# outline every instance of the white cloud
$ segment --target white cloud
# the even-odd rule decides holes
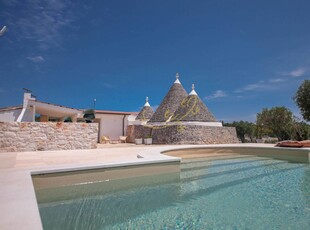
[[[224,91],[220,90],[216,90],[218,91],[215,91],[212,95],[208,96],[205,97],[206,100],[210,100],[212,99],[226,97],[227,95]]]
[[[15,36],[21,40],[27,39],[37,43],[39,47],[43,49],[47,49],[51,47],[59,46],[63,39],[62,30],[68,26],[74,21],[75,17],[71,8],[75,5],[69,0],[53,0],[45,1],[31,0],[26,1],[18,1],[13,4],[6,4],[7,8],[5,13],[7,17],[8,26],[15,35]],[[21,8],[17,17],[15,13],[16,7]]]
[[[264,83],[266,82],[263,81],[259,81],[259,82],[251,84],[249,84],[245,86],[242,88],[235,90],[234,93],[241,93],[245,91],[250,91],[261,90],[269,88],[270,86]]]
[[[17,0],[2,0],[2,3],[8,6],[15,6],[17,4]]]
[[[286,74],[287,75],[293,77],[298,77],[302,76],[306,73],[306,69],[304,68],[298,68]]]
[[[248,85],[243,88],[243,90],[248,91],[250,91],[255,90],[260,88],[264,88],[264,86],[260,81],[259,83],[251,84]]]
[[[238,89],[233,91],[235,93],[242,93],[244,91],[242,89]]]
[[[41,56],[35,56],[31,57],[27,57],[27,59],[35,63],[41,63],[45,62],[45,59]]]
[[[277,83],[284,82],[288,79],[282,78],[272,78],[274,79],[269,79],[269,82],[272,83]]]

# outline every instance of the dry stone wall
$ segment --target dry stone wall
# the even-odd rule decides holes
[[[144,137],[147,135],[151,134],[153,140],[153,144],[222,144],[239,143],[239,139],[237,138],[236,129],[233,127],[220,127],[214,126],[192,125],[170,125],[154,126],[151,128],[147,126],[139,125],[128,126],[128,131],[127,133],[129,142],[134,142],[134,138],[139,137]]]
[[[152,135],[154,144],[220,144],[239,143],[239,139],[237,138],[236,131],[235,127],[219,127],[213,126],[191,125],[173,125],[167,126],[157,127],[153,129]]]
[[[97,147],[98,129],[98,124],[93,123],[89,124],[84,123],[40,122],[0,122],[0,152],[30,151],[60,150],[79,149],[92,149]]]
[[[127,142],[133,143],[135,142],[135,138],[145,138],[151,135],[152,130],[153,129],[148,126],[142,125],[131,125],[127,127]]]

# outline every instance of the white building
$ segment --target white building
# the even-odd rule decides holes
[[[71,108],[59,105],[38,101],[36,98],[32,97],[31,93],[26,92],[24,95],[23,105],[0,108],[0,122],[10,122],[14,121],[21,122],[35,122],[37,116],[37,121],[42,122],[63,122],[66,118],[70,117],[73,123],[83,119],[83,110],[79,109]],[[99,143],[102,136],[108,136],[112,140],[117,140],[121,136],[125,136],[128,124],[135,120],[137,113],[131,112],[108,111],[104,110],[95,110],[95,122],[99,124],[98,127],[98,141]]]
[[[134,121],[137,114],[136,113],[128,112],[111,111],[101,110],[96,110],[95,113],[95,122],[100,124],[99,125],[99,137],[105,136],[109,136],[111,140],[118,140],[120,136],[125,136],[128,125],[132,123]]]

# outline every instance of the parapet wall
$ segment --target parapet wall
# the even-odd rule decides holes
[[[129,128],[130,132],[127,133],[130,142],[134,142],[134,138],[139,137],[145,137],[145,134],[151,134],[154,144],[222,144],[239,143],[239,139],[237,138],[236,129],[233,127],[204,126],[202,125],[157,125],[152,127],[140,125],[134,125]]]
[[[79,149],[90,149],[97,148],[98,128],[98,124],[93,123],[89,124],[85,123],[39,122],[0,122],[0,152],[30,151],[60,150]]]

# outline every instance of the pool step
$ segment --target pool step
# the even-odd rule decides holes
[[[180,176],[181,184],[181,188],[182,194],[188,194],[202,190],[210,189],[214,187],[222,186],[222,188],[226,184],[231,186],[236,182],[251,180],[251,178],[255,178],[261,175],[263,176],[262,172],[262,168],[268,167],[269,172],[273,172],[280,171],[282,162],[278,162],[274,160],[261,158],[246,159],[248,160],[241,159],[220,160],[207,161],[202,165],[201,163],[193,162],[190,168],[188,163],[185,168],[181,167],[181,172]],[[195,167],[196,164],[199,167]]]
[[[229,170],[230,168],[234,169],[237,167],[243,167],[243,165],[248,164],[255,164],[259,162],[267,162],[271,160],[267,158],[256,158],[250,157],[246,158],[242,157],[244,158],[233,158],[210,160],[203,160],[199,162],[193,161],[195,162],[188,162],[184,164],[182,162],[181,167],[181,178],[191,177],[193,175],[198,175],[208,173],[212,168],[212,171],[216,172],[225,170]]]

